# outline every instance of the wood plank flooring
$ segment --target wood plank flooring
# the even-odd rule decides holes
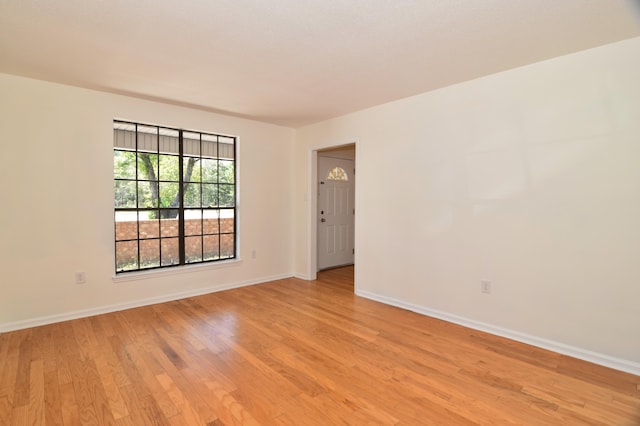
[[[356,297],[353,293],[353,267],[320,272],[317,282],[288,279],[161,304],[18,331],[0,334],[0,425],[285,425],[394,424],[417,425],[640,425],[640,377],[624,373]]]

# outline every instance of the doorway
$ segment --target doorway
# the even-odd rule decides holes
[[[354,264],[355,186],[355,145],[318,151],[317,164],[317,171],[318,199],[316,208],[317,212],[317,270],[322,270]]]

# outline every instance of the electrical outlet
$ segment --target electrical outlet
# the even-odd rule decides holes
[[[492,282],[488,280],[481,280],[481,293],[487,294],[491,294],[491,286]]]
[[[253,251],[252,249],[251,255],[252,259],[256,259],[257,257],[257,253],[255,249]]]
[[[75,273],[75,283],[78,284],[84,284],[86,280],[86,276],[84,271],[80,271]]]

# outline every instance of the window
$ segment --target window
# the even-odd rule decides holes
[[[231,259],[236,257],[236,138],[227,136],[115,120],[114,125],[114,205],[115,227],[115,268],[117,273]]]
[[[329,172],[326,179],[328,180],[341,181],[348,181],[348,176],[346,172],[343,168],[335,166],[330,172]]]

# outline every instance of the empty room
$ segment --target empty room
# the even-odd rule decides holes
[[[640,4],[633,0],[450,0],[203,1],[0,0],[0,120],[2,201],[0,227],[0,425],[600,425],[640,425]]]

